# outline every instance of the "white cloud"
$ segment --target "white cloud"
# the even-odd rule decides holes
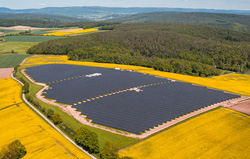
[[[47,4],[44,3],[42,3],[37,5],[41,6],[45,6]]]

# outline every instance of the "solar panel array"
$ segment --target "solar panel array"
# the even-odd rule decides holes
[[[32,77],[35,81],[39,82],[46,83],[58,80],[62,80],[66,78],[69,78],[81,75],[86,75],[94,73],[103,72],[116,71],[112,69],[111,69],[96,67],[81,66],[64,64],[51,64],[47,65],[43,65],[31,67],[27,68],[27,69],[26,73]]]
[[[144,91],[139,92],[131,91],[125,91],[120,93],[107,96],[76,105],[72,105],[80,111],[95,123],[134,133],[138,134],[153,127],[185,114],[212,104],[239,97],[240,96],[227,93],[217,90],[210,89],[203,87],[181,82],[171,82],[164,78],[160,78],[135,72],[123,71],[119,71],[112,69],[93,67],[68,65],[55,64],[51,65],[46,65],[28,68],[27,73],[34,79],[39,82],[49,82],[58,80],[60,81],[48,84],[53,88],[46,91],[45,97],[58,100],[56,102],[71,104],[105,94],[140,86],[147,85],[147,86],[140,88]],[[95,73],[100,73],[103,75],[94,77],[78,76],[81,75],[92,74]],[[156,85],[149,86],[147,84],[151,84],[156,82]],[[65,80],[61,80],[69,77],[75,77]]]
[[[79,105],[73,106],[79,111],[80,111],[95,123],[131,132],[138,134],[148,129],[176,118],[180,116],[191,112],[198,109],[220,102],[230,99],[239,97],[239,96],[209,89],[204,87],[194,86],[190,84],[178,82],[172,82],[164,84],[151,86],[143,88],[142,92],[129,91],[102,98],[89,102],[83,103]]]
[[[159,78],[152,76],[144,75],[140,73],[131,72],[125,71],[112,71],[104,73],[102,76],[94,77],[90,77],[92,78],[86,77],[79,78],[72,80],[64,81],[50,84],[51,89],[47,90],[45,96],[48,98],[57,100],[57,102],[69,104],[77,103],[78,102],[109,93],[131,88],[138,86],[154,83],[167,82],[167,79]]]

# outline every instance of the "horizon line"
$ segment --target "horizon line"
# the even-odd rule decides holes
[[[123,9],[130,8],[152,8],[167,9],[186,9],[201,10],[207,10],[228,11],[250,11],[250,10],[240,9],[222,9],[206,8],[189,8],[173,7],[120,7],[104,6],[65,6],[63,7],[50,7],[34,8],[24,8],[20,9],[22,8],[17,9],[6,7],[0,7],[1,8],[5,8],[13,10],[20,10],[35,9],[40,10],[38,9],[53,8],[68,8],[73,7],[71,8],[76,7],[80,8],[87,7],[92,7],[107,8],[125,8]]]

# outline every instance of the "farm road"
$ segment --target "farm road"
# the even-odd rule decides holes
[[[48,119],[39,111],[32,105],[29,103],[25,97],[25,95],[23,92],[22,97],[22,98],[27,105],[29,105],[30,109],[31,108],[38,114],[49,124],[62,135],[69,141],[83,152],[89,156],[93,159],[97,159],[97,158],[93,156],[79,146],[72,140],[66,135],[58,128]],[[12,79],[18,82],[23,86],[23,83],[16,79],[13,75],[12,73],[11,75]]]

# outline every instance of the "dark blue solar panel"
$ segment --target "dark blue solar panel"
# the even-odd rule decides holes
[[[241,97],[236,95],[225,93],[222,91],[215,90],[204,88],[206,87],[195,86],[191,84],[179,82],[170,83],[141,88],[144,90],[140,92],[129,91],[114,95],[101,98],[75,106],[79,112],[80,111],[89,118],[93,120],[92,122],[103,125],[131,132],[138,134],[153,127],[185,114],[189,113],[195,110],[220,102],[234,98]]]
[[[44,65],[31,67],[27,68],[27,71],[26,71],[35,81],[39,82],[46,83],[54,81],[77,76],[82,75],[86,75],[100,72],[104,72],[115,71],[114,69],[110,69],[97,67],[79,66],[75,65],[61,64],[51,64],[47,65]]]
[[[49,84],[52,89],[46,90],[46,94],[44,94],[46,98],[55,99],[61,103],[71,104],[75,103],[105,94],[131,88],[149,84],[157,83],[162,82],[168,82],[168,80],[163,78],[158,78],[154,76],[144,74],[135,72],[124,71],[120,71],[112,69],[102,70],[104,69],[96,68],[94,70],[90,67],[86,67],[84,66],[82,70],[86,69],[91,68],[93,73],[102,73],[102,76],[92,77],[80,77],[72,79],[71,78],[66,80]],[[35,80],[41,81],[39,78]],[[91,73],[89,72],[85,71],[85,73]],[[68,66],[72,68],[69,64]],[[37,70],[33,72],[38,72]]]
[[[125,71],[119,71],[112,69],[93,67],[57,64],[45,65],[27,68],[27,73],[38,82],[42,82],[46,83],[54,81],[54,83],[48,83],[52,89],[47,90],[45,94],[46,98],[56,99],[59,103],[73,104],[94,97],[109,93],[149,84],[158,83],[158,84],[141,88],[143,92],[128,91],[97,99],[74,106],[75,107],[95,123],[119,129],[138,134],[165,122],[198,109],[220,102],[234,98],[240,97],[240,96],[227,93],[217,90],[210,89],[203,87],[181,82],[171,82],[164,78],[158,78],[154,76],[141,74],[141,73]],[[94,73],[102,73],[102,76],[92,77],[80,76]]]

